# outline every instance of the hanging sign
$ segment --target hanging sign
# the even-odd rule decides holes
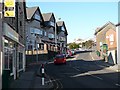
[[[15,0],[4,0],[4,17],[15,17]]]

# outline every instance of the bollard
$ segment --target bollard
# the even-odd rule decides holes
[[[45,85],[44,78],[45,77],[44,74],[44,65],[43,63],[41,69],[42,67],[42,85]]]

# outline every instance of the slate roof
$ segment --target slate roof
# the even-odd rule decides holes
[[[63,26],[64,21],[58,21],[57,24],[57,26]]]
[[[39,7],[30,7],[26,8],[27,19],[31,19],[34,14]]]
[[[65,34],[68,35],[68,34],[64,21],[60,21],[56,22],[56,23],[58,27],[63,26],[65,27]]]
[[[42,16],[45,22],[46,21],[50,21],[50,19],[53,14],[54,13],[43,13]]]
[[[114,25],[115,26],[112,22],[109,21],[109,22],[104,25],[100,28],[97,28],[94,35],[95,35],[103,29],[110,24]]]

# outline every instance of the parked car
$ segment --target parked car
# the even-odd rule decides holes
[[[73,49],[71,51],[73,56],[74,54],[75,56],[75,50]]]
[[[71,50],[67,50],[66,57],[67,58],[72,56],[72,51]]]
[[[65,54],[57,54],[54,59],[54,64],[62,64],[60,63],[66,64],[66,58]]]

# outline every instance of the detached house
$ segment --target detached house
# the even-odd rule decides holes
[[[66,53],[67,49],[67,35],[68,35],[66,27],[64,21],[60,21],[58,22],[57,23],[57,36],[58,50],[62,53]]]
[[[116,39],[116,27],[113,23],[109,22],[107,23],[103,26],[101,28],[97,28],[95,33],[96,37],[96,41],[97,49],[100,53],[101,57],[106,58],[107,56],[106,62],[108,62],[112,64],[116,64],[117,63],[116,60],[116,50],[117,46]]]

